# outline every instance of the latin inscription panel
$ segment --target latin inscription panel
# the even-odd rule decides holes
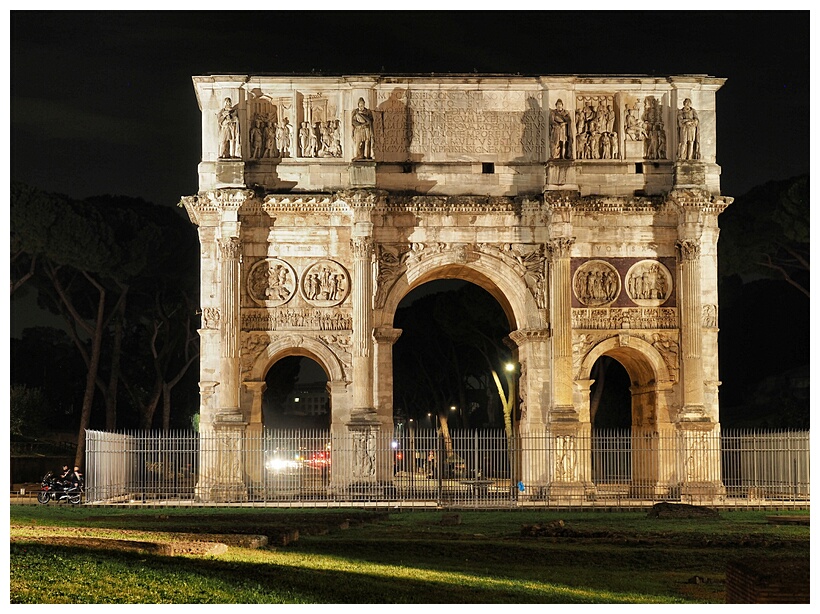
[[[378,93],[375,117],[376,147],[378,158],[385,161],[433,161],[470,159],[508,161],[542,161],[545,153],[546,126],[540,92],[500,92],[449,90],[422,90],[396,89]]]

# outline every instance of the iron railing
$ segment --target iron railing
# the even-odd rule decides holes
[[[200,432],[86,432],[86,496],[89,503],[318,506],[386,504],[401,507],[435,506],[478,507],[575,506],[640,507],[662,500],[740,507],[809,506],[809,433],[805,431],[656,431],[647,429],[595,430],[584,434],[550,431],[508,438],[503,430],[457,430],[445,437],[440,431],[399,428],[390,433],[375,429],[222,431]]]

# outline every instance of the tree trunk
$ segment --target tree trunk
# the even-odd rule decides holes
[[[75,460],[75,466],[83,467],[83,461],[85,450],[85,432],[90,423],[90,416],[93,404],[97,374],[99,367],[102,343],[105,300],[105,290],[100,287],[95,329],[91,341],[91,352],[81,413]]]
[[[111,369],[109,383],[105,394],[106,424],[106,431],[112,431],[116,430],[117,422],[117,405],[119,378],[121,371],[121,353],[126,300],[125,295],[128,289],[124,287],[118,306],[114,327],[111,363]]]

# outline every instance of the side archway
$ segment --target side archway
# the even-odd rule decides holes
[[[593,432],[590,446],[592,478],[599,495],[613,488],[621,494],[636,497],[650,497],[665,496],[674,480],[676,453],[668,396],[673,385],[667,365],[659,351],[648,342],[636,336],[622,334],[607,338],[593,347],[582,360],[576,381],[576,390],[584,390],[578,397],[580,418],[590,426],[590,377],[594,363],[603,356],[608,356],[619,362],[629,375],[631,399],[631,428],[626,434]]]
[[[583,358],[577,377],[577,382],[589,382],[585,387],[588,391],[593,364],[602,356],[610,356],[616,360],[626,369],[631,381],[633,426],[654,426],[672,423],[666,395],[672,384],[668,367],[658,350],[649,343],[638,337],[630,335],[617,335],[602,341],[593,347]],[[582,421],[589,422],[589,397],[586,393],[586,404],[578,409]]]
[[[243,383],[246,389],[254,394],[250,402],[249,422],[251,426],[262,424],[262,395],[267,372],[275,363],[285,357],[294,356],[309,358],[316,362],[327,374],[330,391],[331,423],[337,422],[345,418],[340,414],[348,410],[347,396],[349,367],[343,361],[331,348],[315,338],[289,335],[271,341],[255,360],[248,377]]]

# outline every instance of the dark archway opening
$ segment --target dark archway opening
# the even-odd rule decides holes
[[[397,427],[396,445],[403,458],[402,471],[411,476],[425,472],[428,478],[456,478],[509,475],[510,461],[506,447],[489,444],[493,437],[482,439],[476,434],[479,430],[493,429],[500,431],[505,428],[504,401],[499,393],[493,374],[499,378],[505,398],[509,398],[512,379],[505,376],[504,366],[512,361],[514,355],[504,342],[510,332],[509,320],[500,303],[488,292],[478,285],[458,279],[428,281],[407,294],[397,308],[393,325],[403,331],[393,349],[394,416]]]
[[[592,428],[592,442],[591,459],[593,479],[599,491],[622,496],[628,495],[632,480],[632,444],[631,429],[633,421],[632,413],[631,378],[622,364],[617,360],[609,356],[600,356],[593,366],[589,377],[595,380],[590,389],[590,417]]]
[[[632,426],[633,420],[632,414],[631,379],[623,365],[617,360],[609,356],[601,356],[592,367],[590,378],[595,380],[590,389],[590,417],[593,429],[628,429]]]
[[[403,331],[393,349],[394,413],[397,423],[413,421],[421,428],[435,428],[442,417],[453,428],[490,428],[503,426],[502,403],[492,376],[493,369],[500,374],[514,356],[503,340],[511,333],[509,323],[502,307],[491,294],[476,284],[460,280],[437,280],[423,284],[406,295],[399,305],[393,325]],[[501,379],[506,391],[506,380],[502,375]]]
[[[299,356],[289,356],[279,360],[271,366],[266,375],[265,381],[267,386],[262,403],[264,425],[268,428],[281,429],[329,429],[331,417],[327,375],[320,365],[310,358]]]

